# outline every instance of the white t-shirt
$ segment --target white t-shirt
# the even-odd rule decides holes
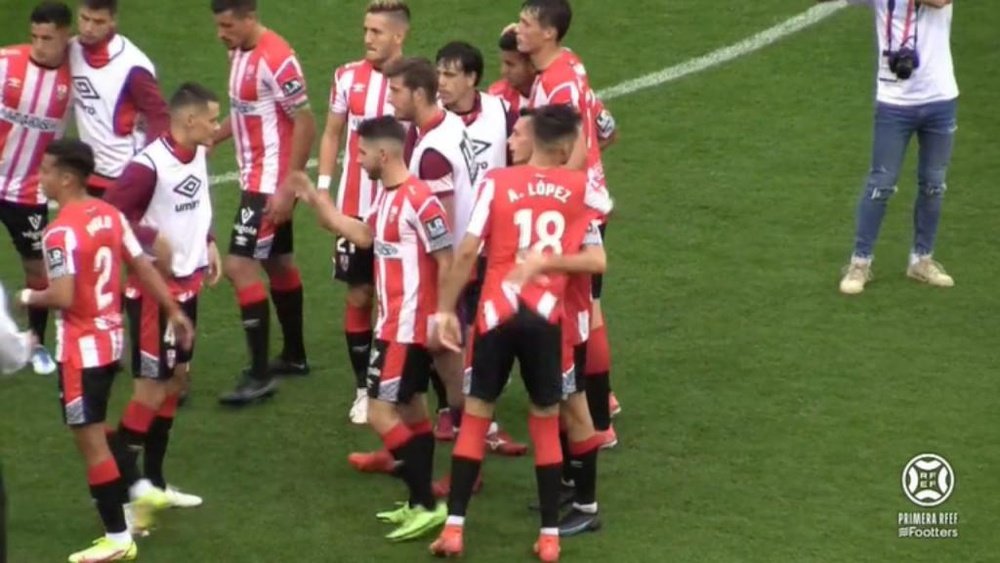
[[[908,47],[913,48],[915,39],[920,64],[909,79],[901,80],[889,69],[889,57],[884,53],[890,48],[887,22],[890,0],[847,0],[852,4],[866,4],[873,8],[878,45],[877,98],[878,102],[896,105],[911,106],[956,99],[959,92],[954,72],[950,41],[953,5],[937,8],[917,3],[911,9],[908,3],[916,0],[895,0],[895,8],[891,16],[892,39],[891,50],[899,50],[909,19],[909,34],[906,38]]]
[[[7,310],[6,292],[0,283],[0,375],[13,373],[25,365],[31,355],[30,338],[29,333],[20,331]]]

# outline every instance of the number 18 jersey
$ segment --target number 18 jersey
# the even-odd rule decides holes
[[[54,280],[67,276],[74,276],[73,305],[57,313],[57,361],[81,369],[102,367],[120,360],[123,347],[123,336],[120,297],[121,293],[121,263],[125,255],[134,258],[142,254],[142,250],[123,215],[114,207],[102,201],[90,198],[62,207],[58,216],[46,229],[43,239],[44,253],[49,280]]]
[[[554,325],[561,319],[566,277],[562,275],[549,276],[518,288],[504,280],[514,268],[520,256],[530,251],[552,254],[573,254],[579,252],[591,221],[610,212],[611,203],[604,190],[592,185],[585,172],[559,168],[541,168],[530,166],[517,166],[490,171],[482,180],[467,232],[484,240],[487,266],[476,324],[480,333],[487,332],[509,319],[523,304]]]

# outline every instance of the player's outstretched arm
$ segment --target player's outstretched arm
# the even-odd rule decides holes
[[[337,175],[337,158],[342,142],[342,138],[346,123],[346,116],[330,112],[328,116],[321,139],[318,157],[318,189],[329,192],[333,180]]]
[[[452,312],[456,310],[458,299],[462,290],[468,282],[478,257],[482,239],[478,236],[467,233],[454,254],[451,266],[444,275],[440,275],[439,296],[438,310]]]
[[[74,299],[74,282],[75,276],[68,274],[54,278],[50,277],[49,284],[45,290],[37,290],[25,289],[20,292],[19,302],[23,307],[58,309],[67,309],[72,306]]]
[[[298,171],[290,174],[288,180],[289,186],[293,189],[296,196],[314,209],[321,227],[343,237],[355,245],[362,248],[370,248],[373,244],[374,237],[371,227],[366,223],[341,213],[336,207],[331,198],[320,194],[305,172]]]

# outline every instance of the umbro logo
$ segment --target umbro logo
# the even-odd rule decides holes
[[[473,149],[475,156],[480,156],[488,150],[489,150],[493,143],[476,139],[472,139]]]
[[[192,199],[197,195],[201,187],[202,183],[202,180],[192,175],[191,174],[173,189],[174,192],[187,198]]]
[[[88,78],[84,76],[73,76],[73,82],[74,88],[79,98],[93,100],[100,99],[100,97],[96,90]]]

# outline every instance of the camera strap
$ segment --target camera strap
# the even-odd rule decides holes
[[[917,35],[918,31],[917,24],[917,9],[915,0],[907,0],[907,9],[903,35],[899,45],[900,48],[905,47],[911,38],[911,23],[913,31],[914,49],[916,48]],[[894,13],[896,5],[896,0],[888,0],[888,8],[886,20],[887,51],[891,52],[893,49],[893,27]]]

